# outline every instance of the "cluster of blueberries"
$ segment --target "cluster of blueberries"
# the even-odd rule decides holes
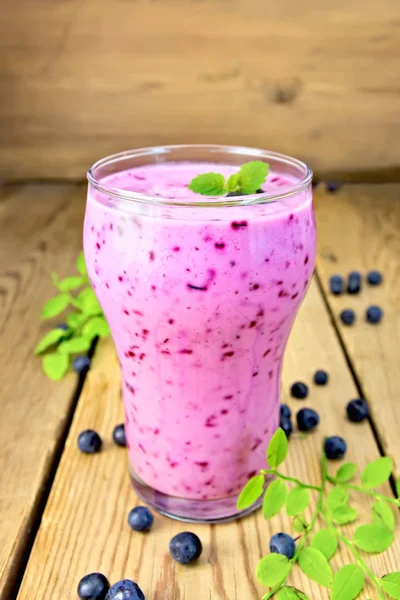
[[[348,294],[359,294],[362,287],[362,275],[357,271],[353,271],[348,274],[346,290]],[[330,277],[329,285],[331,293],[335,295],[342,295],[345,290],[345,283],[344,278],[340,275],[334,275]],[[382,320],[383,314],[383,310],[378,306],[372,305],[366,308],[365,317],[368,322],[374,324],[378,323]],[[344,309],[340,314],[340,318],[343,324],[348,325],[352,325],[356,319],[356,315],[353,309]],[[376,286],[381,284],[383,280],[382,274],[378,271],[375,270],[368,272],[366,279],[367,283],[372,286]]]

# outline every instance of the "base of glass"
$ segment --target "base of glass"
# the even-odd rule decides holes
[[[238,519],[250,514],[259,508],[262,503],[262,497],[253,505],[245,510],[239,511],[236,506],[238,495],[224,498],[206,500],[202,499],[189,499],[172,496],[159,492],[150,487],[143,482],[131,468],[130,475],[132,485],[139,498],[156,511],[163,515],[176,520],[193,523],[204,523],[213,524],[227,522]]]

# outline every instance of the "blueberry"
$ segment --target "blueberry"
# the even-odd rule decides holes
[[[295,398],[299,399],[303,399],[307,397],[308,393],[308,386],[305,384],[301,382],[295,382],[291,387],[291,395]]]
[[[77,591],[78,595],[81,600],[104,600],[109,589],[110,585],[107,579],[103,574],[99,573],[92,573],[83,577],[79,582]]]
[[[285,433],[288,440],[292,432],[292,423],[290,418],[286,417],[281,417],[280,422],[280,427],[284,432]]]
[[[339,275],[333,275],[332,277],[331,275],[329,282],[330,286],[330,290],[332,294],[339,295],[343,293],[344,288],[344,284],[343,277]]]
[[[332,181],[326,184],[326,190],[332,193],[336,192],[340,187],[340,184],[336,182]]]
[[[291,416],[291,410],[289,406],[285,404],[281,404],[280,407],[280,415],[281,419],[284,418],[290,418]]]
[[[346,409],[349,420],[353,422],[360,422],[364,420],[368,417],[369,413],[367,402],[364,399],[361,398],[357,399],[351,400],[348,404]]]
[[[133,530],[143,532],[148,532],[151,528],[153,524],[154,518],[152,514],[147,507],[143,506],[137,506],[131,510],[128,516],[128,523]]]
[[[340,318],[343,324],[348,326],[352,325],[355,321],[356,317],[354,311],[351,309],[344,309],[340,314]]]
[[[317,370],[314,374],[314,383],[321,386],[327,384],[328,380],[329,377],[327,372],[323,370]]]
[[[370,323],[378,323],[382,320],[383,314],[383,310],[378,306],[373,305],[369,307],[368,307],[366,311],[366,320]]]
[[[112,585],[105,599],[106,600],[145,600],[145,596],[139,586],[133,581],[128,579],[124,579]]]
[[[370,271],[367,275],[367,280],[370,285],[377,285],[381,284],[383,278],[381,273],[378,271]]]
[[[239,191],[236,191],[232,192],[228,192],[230,193],[226,194],[226,197],[231,197],[242,196],[243,194],[243,192]]]
[[[78,441],[78,448],[84,453],[90,453],[88,454],[96,453],[100,451],[102,446],[102,441],[100,437],[96,431],[89,429],[83,431],[79,434]]]
[[[353,271],[349,273],[348,279],[347,292],[350,294],[357,294],[360,292],[361,288],[361,275],[358,271]]]
[[[319,423],[319,417],[318,413],[314,410],[309,408],[304,408],[299,411],[296,416],[297,424],[300,431],[310,431],[314,429]]]
[[[202,549],[202,545],[200,540],[196,534],[189,532],[182,532],[173,537],[170,542],[169,549],[174,560],[181,564],[188,564],[195,560],[201,555]]]
[[[338,436],[332,436],[325,439],[324,446],[325,453],[328,459],[338,459],[342,458],[345,454],[347,449],[347,445],[344,439]]]
[[[113,440],[118,446],[122,446],[124,447],[126,446],[126,442],[125,425],[123,424],[119,424],[114,428],[113,433]]]
[[[284,555],[289,559],[293,558],[295,551],[295,543],[293,539],[290,535],[281,532],[273,535],[270,541],[269,547],[271,553],[275,553],[279,554]]]
[[[55,328],[58,329],[60,329],[64,331],[69,331],[69,326],[65,323],[58,323]]]
[[[90,367],[91,362],[89,358],[89,357],[82,355],[75,357],[72,363],[72,367],[75,372],[78,373],[83,373],[87,371]]]

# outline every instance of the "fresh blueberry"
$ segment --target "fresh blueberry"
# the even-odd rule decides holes
[[[356,316],[353,310],[351,309],[344,309],[340,314],[340,318],[343,324],[346,325],[350,326],[351,325],[355,322]]]
[[[357,294],[360,292],[361,288],[361,275],[358,271],[353,271],[349,273],[348,279],[347,292],[350,294]]]
[[[329,282],[330,286],[330,290],[332,294],[339,295],[343,293],[344,288],[344,284],[343,277],[339,275],[333,275],[332,277],[331,275]]]
[[[280,420],[280,427],[284,432],[285,433],[288,440],[292,432],[292,423],[290,418],[286,417],[281,417]]]
[[[325,439],[324,446],[325,453],[328,459],[338,459],[342,458],[345,454],[347,449],[347,445],[344,439],[338,436],[332,436]]]
[[[284,555],[289,559],[293,558],[295,551],[295,543],[293,539],[290,535],[281,532],[273,535],[270,541],[269,547],[271,553],[275,553],[279,554]]]
[[[128,516],[128,523],[133,530],[143,532],[148,532],[151,528],[153,524],[154,518],[152,514],[147,507],[143,506],[137,506],[131,510]]]
[[[261,188],[260,188],[258,189],[257,189],[255,193],[257,194],[264,193],[266,192]]]
[[[369,413],[367,402],[364,399],[361,398],[357,399],[351,400],[348,404],[346,409],[349,420],[353,422],[360,422],[364,420],[368,417]]]
[[[102,445],[102,441],[100,437],[96,431],[89,429],[83,431],[79,434],[78,441],[78,448],[84,453],[90,454],[100,452]]]
[[[77,591],[78,595],[81,600],[104,600],[109,589],[110,585],[107,579],[103,574],[99,573],[92,573],[83,577],[79,582]]]
[[[200,539],[196,534],[189,532],[182,532],[172,538],[169,546],[170,552],[174,560],[181,564],[188,564],[195,560],[201,555],[202,549],[202,545]]]
[[[332,193],[336,192],[340,187],[340,184],[336,182],[332,181],[326,184],[326,190]]]
[[[295,382],[291,387],[291,395],[295,398],[300,399],[304,399],[307,397],[308,393],[308,386],[302,382]]]
[[[106,600],[145,600],[145,596],[139,586],[133,581],[128,579],[124,579],[112,585],[105,599]]]
[[[56,329],[60,329],[64,331],[69,331],[69,326],[65,323],[60,323],[56,325]]]
[[[378,306],[373,305],[369,307],[368,307],[366,311],[366,320],[370,323],[378,323],[382,320],[383,314],[383,310]]]
[[[126,442],[125,425],[123,424],[119,424],[114,428],[113,433],[113,440],[118,446],[122,446],[124,447],[126,446]]]
[[[289,406],[285,404],[281,404],[280,407],[280,415],[281,419],[284,418],[290,418],[291,416],[291,410]]]
[[[90,367],[91,362],[89,358],[89,357],[82,355],[75,357],[72,363],[72,367],[75,372],[78,373],[83,373],[87,371]]]
[[[326,385],[329,377],[327,372],[323,370],[317,370],[314,374],[314,383],[321,386]]]
[[[296,418],[298,427],[300,431],[310,431],[314,429],[319,423],[319,417],[318,413],[314,410],[309,408],[304,408],[297,412]]]
[[[381,284],[383,278],[381,273],[375,270],[373,271],[368,272],[367,276],[367,280],[370,285],[377,285]]]

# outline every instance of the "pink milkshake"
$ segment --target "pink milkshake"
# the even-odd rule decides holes
[[[265,467],[265,449],[279,422],[279,392],[282,356],[293,321],[311,280],[315,262],[316,236],[309,169],[293,159],[250,149],[214,147],[167,147],[132,152],[100,161],[89,171],[89,189],[84,230],[85,255],[91,282],[110,326],[121,367],[130,469],[135,490],[158,510],[179,518],[202,521],[232,518],[236,513],[236,499],[241,489],[258,470]],[[253,196],[206,198],[187,190],[192,177],[211,170],[229,176],[250,160],[263,160],[271,166],[262,192]]]

